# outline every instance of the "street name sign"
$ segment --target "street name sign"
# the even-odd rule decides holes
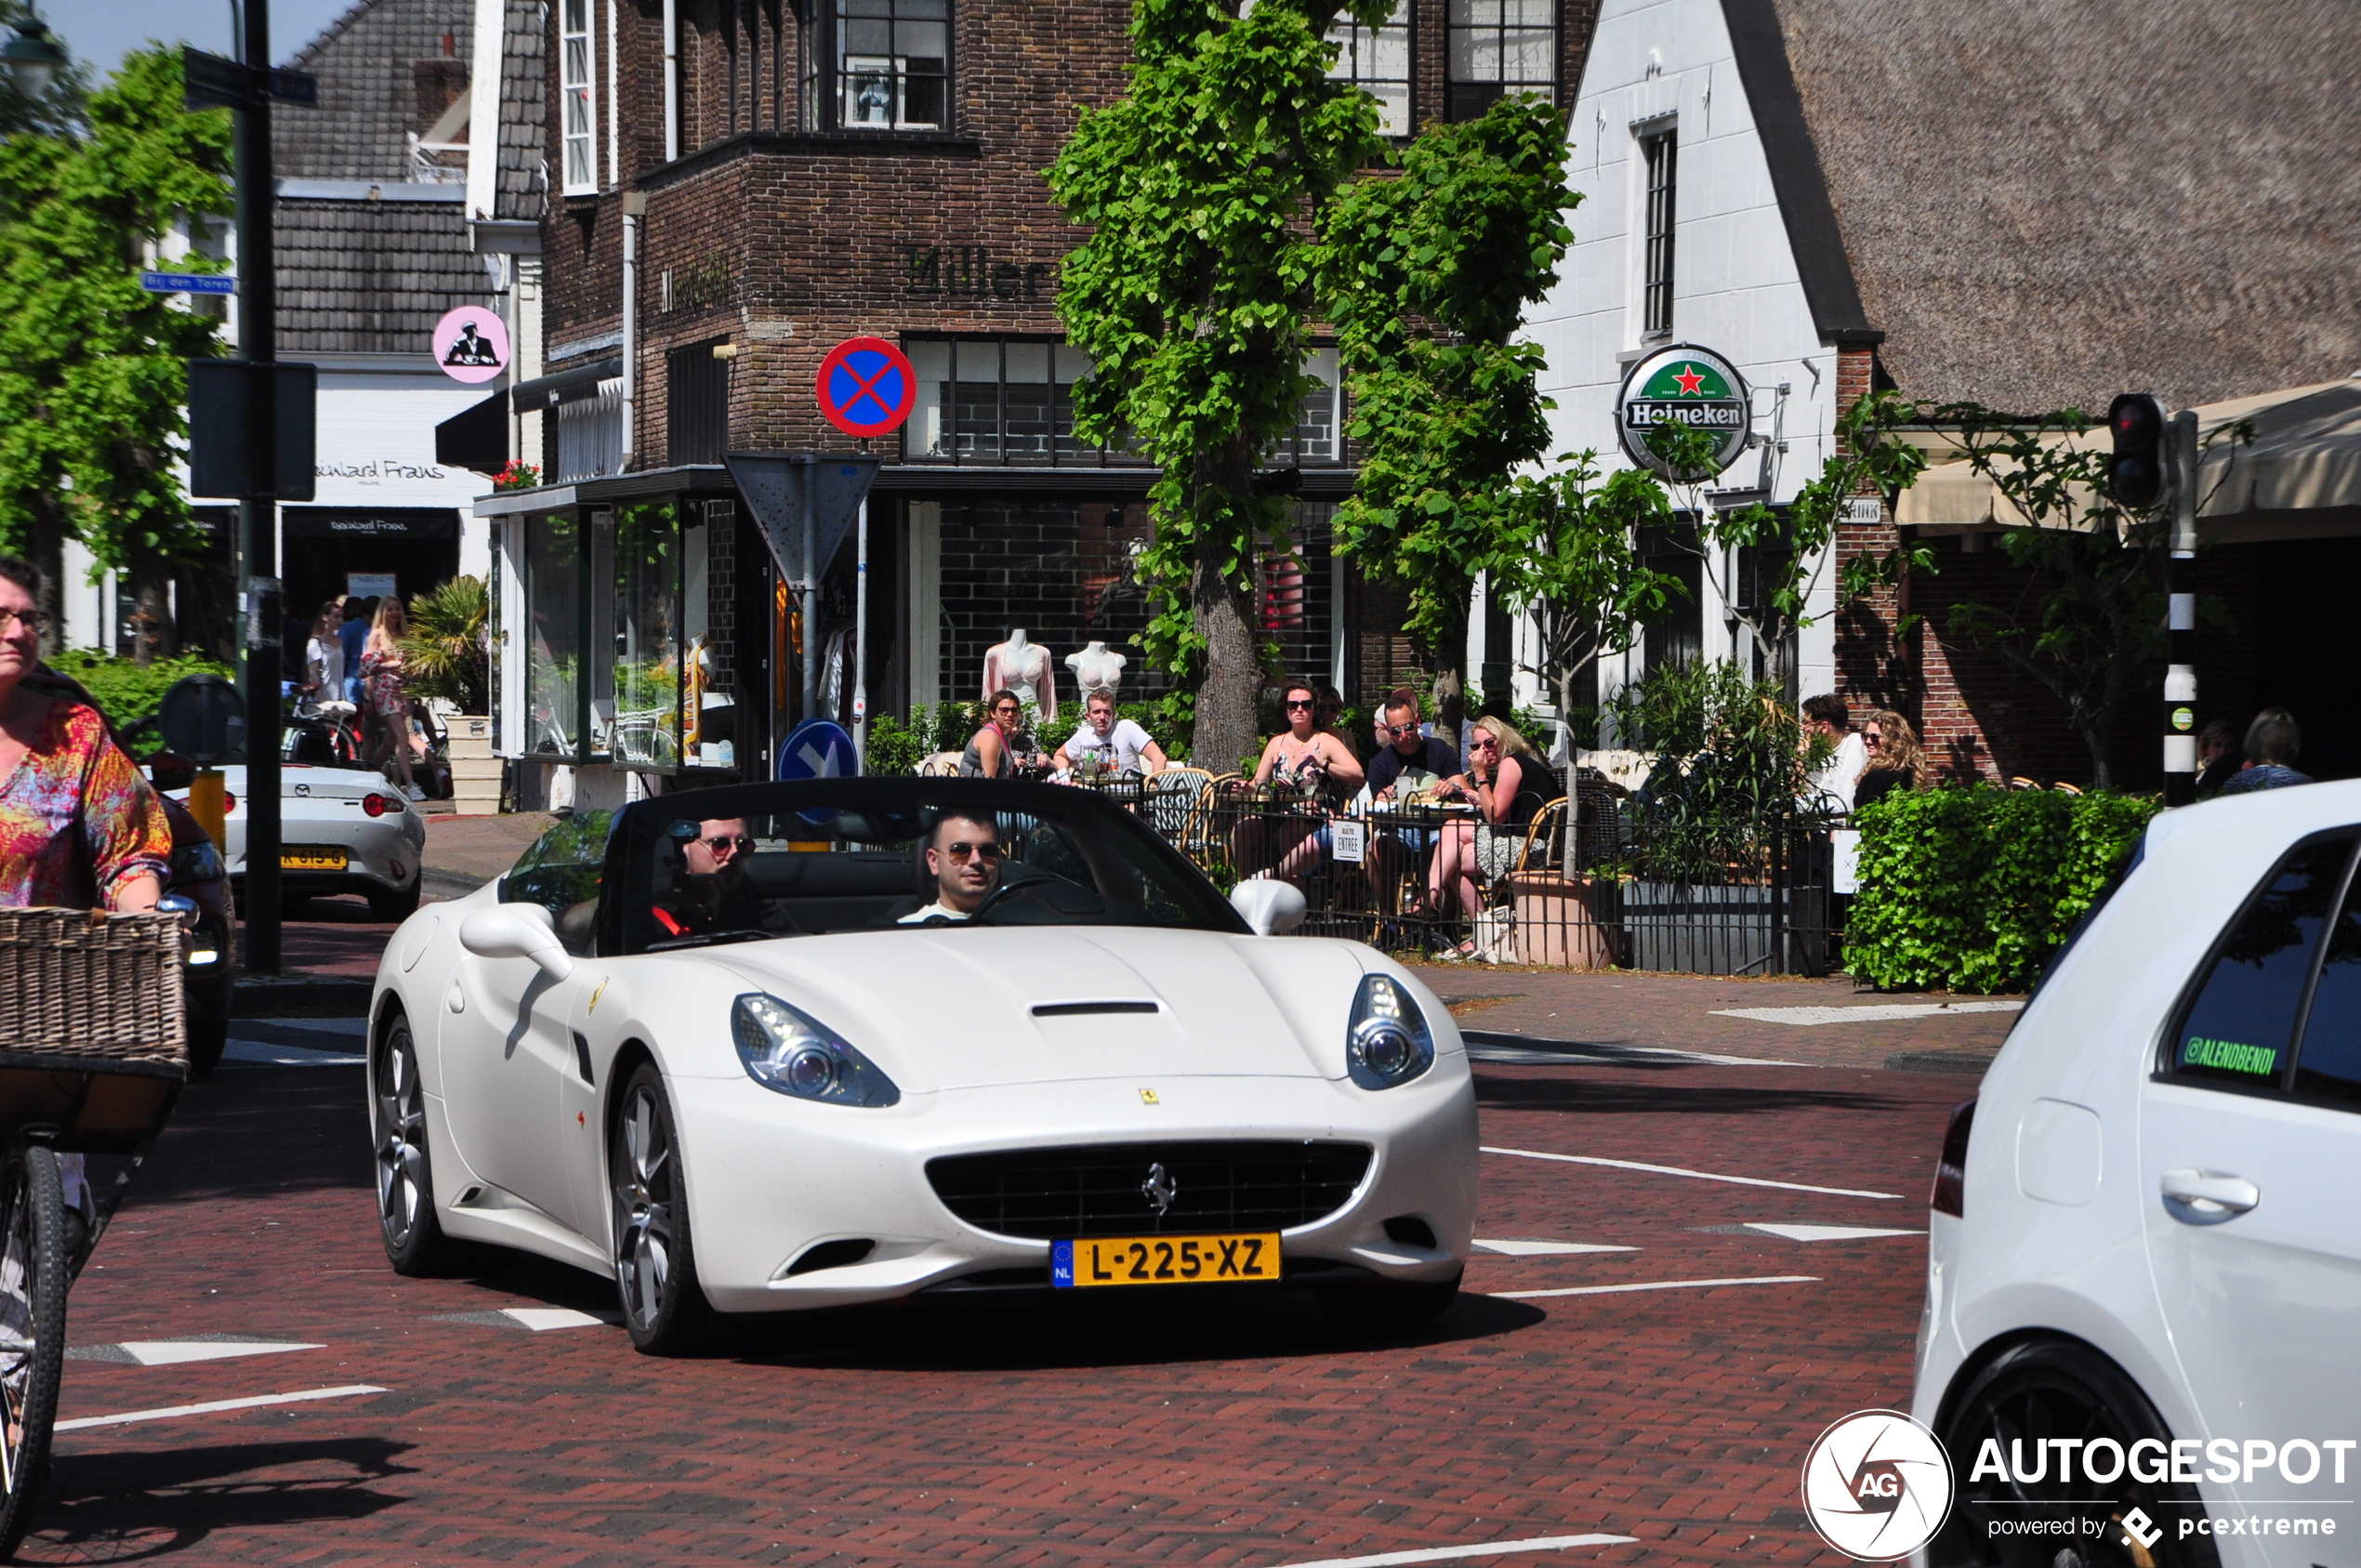
[[[141,288],[148,293],[229,296],[235,294],[237,279],[231,274],[210,274],[143,270],[138,274]]]
[[[1617,398],[1617,424],[1623,448],[1633,461],[1675,482],[1695,483],[1709,480],[1729,468],[1745,450],[1751,428],[1750,393],[1740,373],[1721,354],[1694,345],[1677,345],[1652,352],[1630,366]],[[1711,464],[1705,471],[1677,473],[1647,445],[1647,437],[1656,428],[1677,426],[1702,431],[1714,439]]]

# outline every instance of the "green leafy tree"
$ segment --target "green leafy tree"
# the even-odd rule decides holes
[[[216,352],[216,322],[140,290],[136,274],[146,244],[164,239],[179,215],[226,213],[231,204],[227,113],[185,112],[179,51],[153,49],[131,53],[105,87],[88,96],[86,125],[25,131],[0,139],[0,542],[33,556],[55,589],[62,538],[77,535],[101,563],[127,573],[137,604],[138,660],[174,652],[166,593],[173,565],[197,543],[188,502],[172,469],[177,442],[185,436],[186,359]],[[200,271],[213,265],[192,257],[178,264]]]
[[[1242,17],[1239,0],[1135,0],[1130,34],[1135,58],[1127,94],[1103,109],[1087,110],[1047,177],[1054,197],[1093,233],[1063,264],[1058,310],[1071,341],[1089,356],[1096,372],[1075,389],[1075,433],[1086,441],[1131,445],[1162,468],[1150,496],[1157,532],[1141,564],[1154,613],[1144,638],[1146,652],[1195,691],[1194,749],[1199,757],[1238,757],[1252,747],[1264,649],[1254,621],[1257,566],[1285,541],[1286,501],[1255,483],[1263,457],[1293,429],[1312,380],[1301,372],[1313,293],[1312,225],[1356,169],[1382,155],[1374,99],[1327,73],[1337,50],[1324,36],[1340,13],[1375,26],[1390,12],[1392,0],[1261,0]]]
[[[1336,539],[1342,553],[1409,586],[1408,627],[1461,687],[1464,631],[1475,573],[1503,567],[1508,548],[1554,526],[1540,520],[1557,493],[1516,471],[1542,456],[1550,435],[1537,377],[1546,360],[1539,344],[1517,340],[1524,309],[1547,296],[1572,235],[1562,216],[1580,199],[1565,183],[1566,133],[1560,112],[1538,97],[1504,98],[1475,121],[1431,126],[1405,150],[1399,177],[1365,177],[1323,215],[1317,260],[1320,292],[1333,319],[1354,409],[1349,432],[1364,448],[1356,493],[1337,512]]]

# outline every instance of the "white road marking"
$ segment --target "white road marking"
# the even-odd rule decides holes
[[[1885,1237],[1924,1235],[1924,1230],[1893,1229],[1797,1223],[1747,1222],[1744,1229],[1767,1233],[1798,1243],[1866,1239]]]
[[[1908,1020],[1949,1015],[2020,1011],[2025,1004],[2022,998],[1963,1002],[1918,1004],[1876,1004],[1839,1007],[1814,1006],[1713,1010],[1713,1016],[1724,1016],[1793,1026],[1811,1026]]]
[[[1899,1200],[1903,1195],[1866,1190],[1845,1189],[1787,1182],[1594,1156],[1582,1156],[1484,1146],[1481,1151],[1485,1153],[1609,1167],[1750,1186],[1882,1200]]]
[[[1758,1277],[1654,1282],[1549,1289],[1487,1293],[1497,1298],[1513,1299],[1580,1296],[1776,1284],[1816,1283],[1820,1276],[1767,1276]]]
[[[351,1385],[90,1416],[56,1422],[53,1430],[63,1431],[125,1424],[386,1392],[388,1389],[371,1385]]]
[[[1639,1250],[1632,1246],[1603,1244],[1589,1244],[1535,1240],[1477,1238],[1472,1245],[1480,1250],[1511,1257],[1550,1256],[1607,1252],[1624,1252]]]
[[[1615,1043],[1576,1042],[1524,1037],[1500,1032],[1462,1030],[1462,1039],[1472,1060],[1509,1064],[1611,1064],[1621,1061],[1672,1061],[1711,1065],[1809,1067],[1816,1064]]]
[[[315,1343],[258,1341],[170,1340],[123,1342],[120,1347],[143,1367],[281,1353],[323,1348]]]
[[[1286,1568],[1402,1568],[1411,1565],[1506,1554],[1560,1551],[1582,1547],[1629,1544],[1637,1538],[1607,1534],[1589,1534],[1402,1551],[1286,1565]]]
[[[606,1320],[571,1309],[552,1308],[510,1308],[500,1310],[502,1313],[521,1325],[535,1332],[600,1325]]]
[[[366,1059],[362,1055],[278,1043],[232,1038],[227,1043],[221,1059],[224,1062],[255,1065],[328,1066],[364,1065]]]

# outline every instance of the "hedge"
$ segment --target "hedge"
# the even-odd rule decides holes
[[[181,678],[204,672],[234,680],[237,672],[199,653],[154,661],[143,667],[133,659],[93,650],[62,652],[48,660],[50,667],[80,683],[108,717],[135,758],[143,759],[162,748],[162,736],[153,720],[165,692]]]
[[[1848,969],[1880,989],[1933,988],[1982,993],[2025,990],[2130,852],[2160,803],[2153,797],[2011,790],[1987,785],[1892,794],[1856,814],[1860,837],[1859,889],[1846,921]]]

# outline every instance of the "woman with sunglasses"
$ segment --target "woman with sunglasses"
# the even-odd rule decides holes
[[[1365,771],[1342,740],[1322,725],[1320,694],[1312,685],[1299,682],[1286,688],[1282,695],[1288,731],[1271,738],[1260,760],[1253,783],[1258,788],[1273,784],[1300,791],[1315,812],[1329,813],[1362,786]],[[1242,824],[1238,847],[1241,869],[1277,861],[1273,873],[1285,880],[1299,881],[1328,846],[1328,825],[1291,816],[1274,823]]]
[[[1446,823],[1441,829],[1429,876],[1429,903],[1439,912],[1446,892],[1456,897],[1462,916],[1472,919],[1482,909],[1484,889],[1506,877],[1513,867],[1526,829],[1543,806],[1561,793],[1560,783],[1547,763],[1515,728],[1497,717],[1476,718],[1468,731],[1468,770],[1445,782],[1440,793],[1474,807],[1477,820]],[[1472,956],[1476,948],[1471,941],[1459,945],[1458,955]]]
[[[1020,700],[1012,691],[1005,689],[995,692],[987,702],[988,722],[972,736],[959,762],[960,776],[1007,780],[1016,777],[1020,767],[1037,764],[1038,758],[1027,758],[1022,751],[1023,710]]]

